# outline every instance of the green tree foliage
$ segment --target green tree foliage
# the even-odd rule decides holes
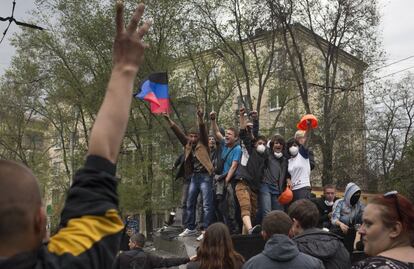
[[[45,184],[50,192],[60,194],[60,198],[54,198],[55,202],[61,201],[65,192],[69,186],[74,172],[82,163],[86,151],[90,129],[102,100],[111,68],[111,54],[114,32],[113,3],[108,1],[70,0],[47,0],[38,2],[37,17],[48,30],[43,32],[24,29],[22,34],[15,36],[13,43],[17,50],[11,66],[2,79],[1,92],[2,104],[14,104],[13,109],[2,107],[2,134],[7,132],[9,136],[2,136],[0,152],[4,158],[21,160],[35,170],[38,175],[45,175]],[[131,118],[119,163],[121,208],[127,211],[145,210],[150,217],[151,211],[173,207],[175,197],[172,193],[171,164],[178,151],[178,145],[158,118],[150,114],[148,106],[144,102],[134,101],[131,111]],[[171,71],[172,63],[178,52],[175,40],[180,29],[180,16],[182,2],[164,0],[166,1],[149,1],[146,5],[146,16],[154,25],[147,40],[151,47],[146,56],[145,64],[141,69],[136,85],[149,73],[157,71]],[[28,148],[24,142],[29,128],[37,120],[43,124],[40,128],[44,142],[51,149],[39,151],[47,158],[42,166],[41,159],[27,155],[32,151],[39,155],[37,148]],[[131,9],[137,3],[127,0],[127,9]],[[55,209],[53,214],[60,214]]]
[[[395,162],[394,167],[390,173],[390,180],[387,184],[387,190],[396,189],[402,194],[409,198],[412,201],[414,201],[414,179],[413,181],[414,173],[414,168],[413,164],[414,162],[414,138],[411,138],[407,147],[404,155],[402,159]]]
[[[370,105],[367,111],[368,115],[368,137],[367,142],[368,156],[371,172],[371,180],[378,183],[372,186],[379,190],[386,190],[393,189],[395,184],[402,186],[406,185],[408,190],[411,186],[407,180],[407,176],[411,170],[406,164],[410,159],[409,155],[412,154],[412,145],[414,122],[414,74],[408,73],[396,82],[387,81],[383,83],[378,83],[367,93],[367,101]]]

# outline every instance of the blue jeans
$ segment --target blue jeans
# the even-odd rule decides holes
[[[262,183],[260,189],[259,201],[260,211],[260,217],[263,218],[271,211],[274,210],[282,210],[283,212],[283,206],[278,202],[278,198],[280,194],[277,188],[277,187],[270,185],[266,183]]]
[[[192,175],[188,193],[187,204],[187,217],[186,224],[188,229],[193,230],[196,228],[196,212],[197,198],[201,190],[203,202],[203,221],[202,228],[206,229],[210,225],[212,221],[214,212],[213,197],[212,178],[208,174],[204,173],[196,173]]]

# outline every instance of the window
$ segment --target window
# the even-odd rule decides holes
[[[279,89],[274,88],[269,90],[269,110],[272,111],[279,110],[281,107],[280,96]]]
[[[273,135],[278,134],[282,136],[283,137],[285,137],[286,133],[285,127],[276,127],[274,131]]]
[[[317,66],[317,70],[318,74],[319,83],[323,85],[325,84],[326,76],[326,65],[324,60],[321,60]]]
[[[342,87],[347,87],[351,86],[352,82],[351,79],[350,72],[344,68],[340,67],[338,69],[337,81],[339,81],[338,85],[339,84]]]
[[[287,52],[284,48],[280,48],[275,50],[275,53],[272,60],[272,64],[273,70],[280,74],[279,75],[279,76],[289,70],[288,67],[288,57]],[[283,74],[286,75],[288,74]]]

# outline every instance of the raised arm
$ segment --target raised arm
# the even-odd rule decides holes
[[[240,140],[243,142],[244,146],[247,150],[250,155],[252,151],[252,139],[248,133],[247,129],[245,113],[245,109],[243,108],[242,107],[239,111],[240,130],[239,135]]]
[[[168,113],[163,113],[162,115],[166,120],[176,136],[179,140],[182,145],[185,146],[188,142],[188,138],[185,134],[178,126],[174,121],[172,121]]]
[[[240,129],[241,130],[247,129],[246,128],[247,126],[246,125],[247,121],[246,123],[245,110],[245,109],[243,106],[241,109],[240,107],[239,113]]]
[[[304,135],[306,139],[304,145],[302,145],[306,148],[304,149],[308,149],[309,142],[311,138],[312,132],[311,122],[309,119],[307,122],[307,130],[306,130]]]
[[[203,110],[200,108],[198,108],[197,113],[197,118],[199,130],[200,140],[207,148],[208,146],[208,135],[207,131],[203,118]]]
[[[212,111],[210,114],[211,126],[211,128],[215,137],[217,141],[222,141],[224,138],[222,134],[220,133],[216,120],[216,112]]]
[[[255,110],[253,110],[250,114],[253,124],[253,130],[252,128],[253,136],[257,138],[259,135],[259,125],[258,112]]]
[[[186,257],[175,257],[165,258],[149,254],[147,257],[151,266],[151,268],[155,268],[168,267],[177,266],[188,263],[190,260],[190,258]]]
[[[64,264],[68,268],[73,268],[81,264],[85,268],[110,268],[119,247],[119,242],[124,225],[118,213],[118,203],[116,169],[115,164],[125,131],[129,115],[133,84],[136,75],[143,60],[144,50],[147,46],[143,43],[142,39],[149,27],[148,22],[136,29],[144,10],[144,5],[140,4],[135,11],[129,24],[125,30],[123,19],[123,1],[118,1],[116,7],[116,35],[113,50],[113,68],[104,99],[98,114],[91,133],[87,158],[84,166],[75,173],[72,184],[66,197],[66,201],[60,219],[60,230],[52,237],[47,245],[48,252],[52,253],[56,258],[56,264]]]
[[[116,8],[116,35],[113,47],[113,68],[104,99],[97,116],[91,132],[89,144],[88,155],[96,155],[107,159],[113,163],[116,163],[117,158],[127,125],[129,116],[134,80],[142,62],[144,57],[144,50],[149,46],[143,42],[143,37],[151,25],[146,21],[143,26],[136,28],[143,14],[144,10],[144,5],[140,3],[126,29],[124,26],[123,15],[123,3],[118,0]]]

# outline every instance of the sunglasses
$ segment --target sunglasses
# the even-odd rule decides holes
[[[402,217],[399,205],[398,196],[398,191],[394,191],[396,190],[392,191],[391,191],[384,194],[383,197],[386,198],[394,199],[395,203],[395,206],[397,210],[398,216],[400,221],[402,221]]]

